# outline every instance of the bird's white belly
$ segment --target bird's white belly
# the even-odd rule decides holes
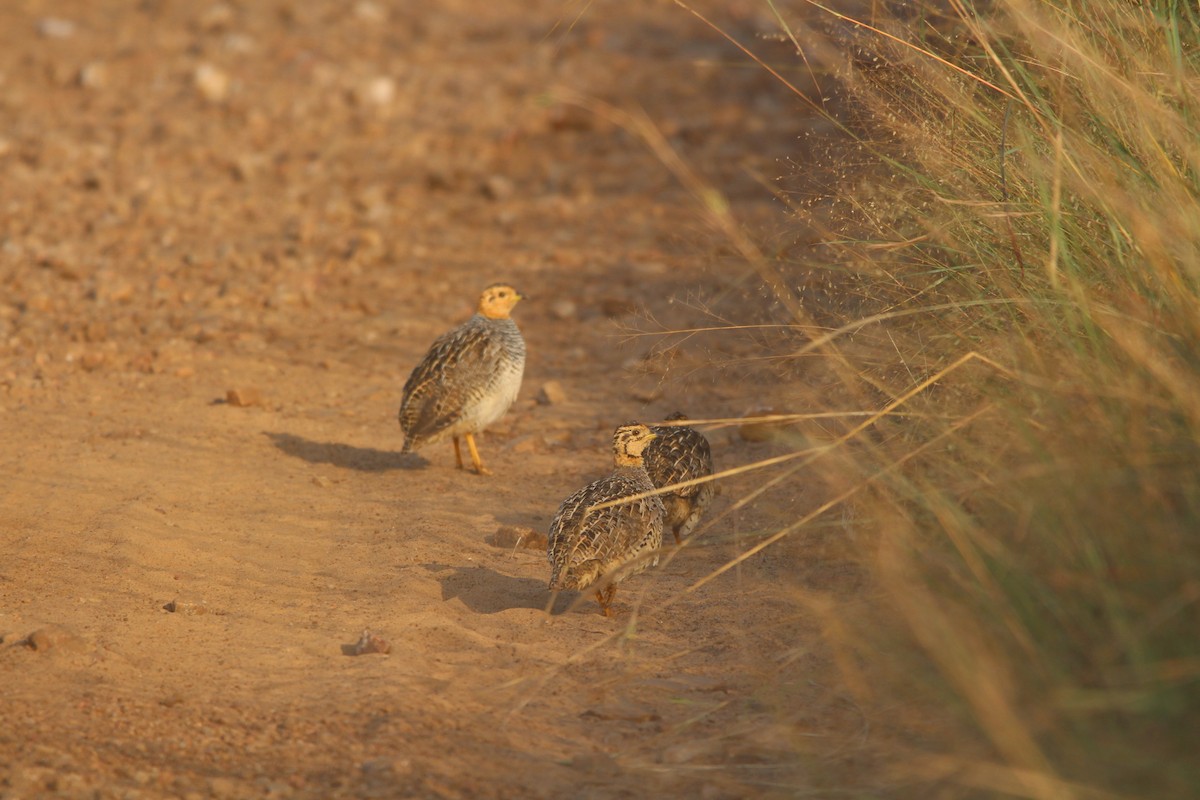
[[[512,405],[518,395],[522,380],[523,366],[506,371],[499,376],[492,390],[487,392],[475,402],[466,417],[471,421],[470,429],[475,432],[481,431],[502,417]]]

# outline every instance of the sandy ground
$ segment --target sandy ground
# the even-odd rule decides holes
[[[0,545],[0,797],[497,797],[786,796],[819,784],[802,752],[852,755],[863,722],[838,689],[817,631],[781,586],[853,592],[860,577],[819,539],[770,550],[688,593],[682,591],[822,496],[819,480],[795,481],[740,509],[732,505],[762,479],[750,474],[726,481],[701,540],[621,590],[613,619],[565,595],[549,614],[545,553],[495,538],[503,525],[545,531],[561,498],[607,470],[612,427],[682,409],[695,418],[734,416],[778,399],[769,371],[746,367],[754,339],[630,335],[758,318],[765,303],[757,281],[701,222],[689,195],[633,135],[555,97],[560,86],[648,113],[692,163],[723,188],[761,241],[777,243],[787,223],[759,179],[775,176],[808,124],[797,101],[686,13],[668,4],[595,4],[573,25],[579,4],[527,2],[46,2],[0,4]],[[480,439],[490,479],[455,470],[449,445],[401,458],[396,412],[403,379],[434,337],[470,314],[480,288],[503,278],[533,297],[515,310],[530,350],[524,389],[510,415]],[[719,468],[782,452],[722,428],[709,431]],[[758,4],[711,4],[722,23],[753,38]],[[346,655],[365,628],[391,643],[390,654]],[[566,400],[538,402],[546,382],[559,381]]]

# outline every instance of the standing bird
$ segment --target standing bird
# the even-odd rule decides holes
[[[710,444],[703,434],[689,426],[651,426],[652,431],[657,436],[644,453],[645,468],[654,486],[662,488],[714,474]],[[711,502],[715,493],[713,481],[707,481],[671,491],[661,496],[666,510],[666,524],[670,525],[677,545],[690,534]],[[683,412],[677,412],[668,417],[666,421],[681,421],[689,419]]]
[[[649,427],[638,423],[628,423],[616,429],[613,439],[615,469],[609,476],[593,482],[569,497],[560,506],[551,524],[548,539],[548,557],[551,567],[549,587],[552,591],[567,589],[583,590],[596,585],[595,596],[604,616],[609,616],[618,582],[658,563],[657,550],[661,547],[665,510],[659,497],[651,496],[599,509],[592,506],[652,491],[654,487],[643,465],[643,452],[656,436]]]
[[[509,315],[516,303],[524,297],[510,285],[498,282],[482,291],[477,311],[469,320],[436,339],[427,354],[413,370],[404,387],[398,419],[406,438],[401,452],[410,453],[423,446],[453,438],[457,468],[464,468],[459,439],[465,437],[475,471],[481,475],[492,474],[483,466],[473,436],[502,417],[516,399],[522,380],[526,354],[525,344],[518,328]]]

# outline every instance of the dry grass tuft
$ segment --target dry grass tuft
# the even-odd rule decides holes
[[[1042,798],[1200,796],[1200,762],[1194,755],[1200,686],[1200,16],[1191,3],[1114,0],[858,3],[856,16],[811,0],[770,3],[791,42],[811,42],[819,29],[839,46],[842,101],[821,107],[869,169],[825,170],[827,184],[807,184],[808,201],[796,204],[798,222],[825,232],[813,259],[867,278],[869,300],[786,355],[826,357],[852,402],[876,397],[878,411],[835,442],[796,457],[828,478],[832,498],[874,524],[853,534],[873,579],[867,602],[797,591],[797,605],[820,618],[836,660],[871,726],[869,757],[882,768],[870,777],[839,774],[842,790]],[[769,260],[739,239],[739,249],[795,311],[796,328],[815,331],[812,309],[789,288],[789,263]],[[828,503],[745,554],[805,533]],[[797,387],[797,412],[812,410]]]

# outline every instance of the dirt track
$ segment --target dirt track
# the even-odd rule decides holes
[[[679,408],[698,418],[731,416],[779,399],[762,371],[711,366],[752,354],[732,338],[696,337],[666,349],[628,332],[752,319],[762,302],[756,283],[702,226],[691,199],[638,140],[608,122],[553,99],[556,86],[648,111],[692,162],[727,192],[757,235],[769,240],[785,223],[756,175],[773,176],[807,123],[792,98],[679,8],[594,6],[572,27],[575,6],[454,1],[414,12],[380,3],[18,3],[0,6],[0,431],[0,636],[0,797],[592,797],[785,795],[815,781],[795,753],[851,749],[862,723],[833,686],[815,624],[795,612],[778,579],[852,591],[857,576],[813,542],[767,552],[687,595],[676,595],[821,494],[819,481],[803,481],[716,521],[695,546],[623,588],[613,620],[567,597],[547,616],[545,552],[494,544],[501,525],[545,530],[560,499],[607,469],[610,430],[627,419],[656,420]],[[500,278],[534,297],[515,311],[531,351],[523,391],[510,416],[480,439],[493,479],[456,471],[449,445],[403,459],[395,413],[406,374],[436,334],[467,316],[481,287]],[[781,451],[717,429],[710,433],[719,467],[732,467]],[[390,655],[343,655],[366,627],[392,643]],[[720,515],[760,479],[732,478],[714,504]],[[782,702],[805,704],[809,728],[782,727]],[[760,21],[718,4],[724,23],[751,34]],[[52,647],[30,648],[25,637],[50,625],[62,629]],[[567,402],[538,404],[540,386],[560,381]],[[224,402],[231,388],[261,398],[246,408]],[[201,605],[205,614],[168,613],[173,600]]]

